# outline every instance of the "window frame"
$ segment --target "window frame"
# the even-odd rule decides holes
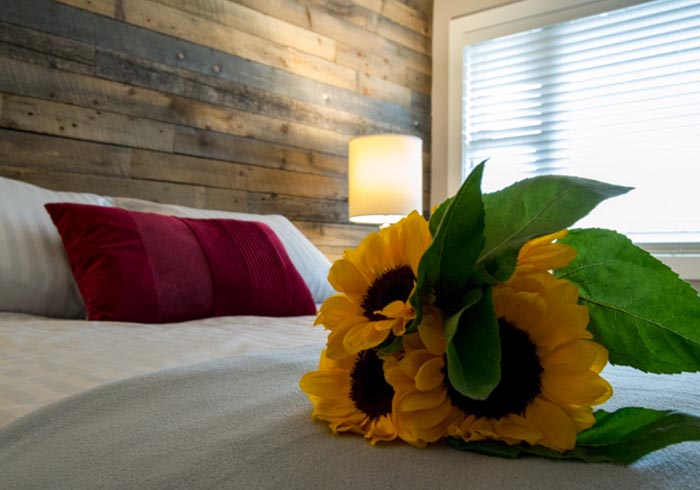
[[[650,0],[559,0],[553,10],[551,0],[520,0],[461,15],[457,14],[448,19],[447,34],[447,98],[446,117],[447,127],[445,133],[446,158],[434,160],[434,175],[445,180],[433,184],[432,201],[439,202],[456,193],[462,181],[462,170],[463,84],[463,50],[466,45],[485,40],[508,35],[596,14],[649,2]],[[675,244],[671,243],[637,243],[674,269],[682,278],[695,281],[700,280],[700,243]],[[436,14],[436,21],[441,17]],[[434,144],[439,142],[434,137]]]

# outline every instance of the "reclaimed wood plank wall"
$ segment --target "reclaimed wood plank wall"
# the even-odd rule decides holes
[[[415,134],[424,139],[424,203],[428,206],[430,136],[431,0],[0,0],[0,174],[51,188],[135,197],[190,206],[287,215],[332,259],[346,247],[355,245],[371,228],[347,223],[347,142],[356,135],[384,132]]]

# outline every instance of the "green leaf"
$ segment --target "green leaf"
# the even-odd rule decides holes
[[[500,191],[483,196],[486,217],[485,238],[485,245],[477,262],[475,279],[482,283],[493,283],[508,279],[514,270],[518,252],[522,245],[532,238],[555,232],[570,226],[589,213],[593,208],[606,199],[626,193],[631,188],[612,185],[592,180],[563,176],[542,176],[521,181]]]
[[[455,315],[447,319],[445,326],[447,345],[446,351],[448,378],[451,385],[464,396],[477,400],[485,400],[499,383],[501,358],[499,328],[493,304],[491,291],[488,287],[479,297],[473,294],[472,298],[478,298],[473,306],[468,306]]]
[[[431,215],[429,223],[429,229],[432,236],[435,235],[445,213],[454,199],[454,197],[447,199],[439,205],[435,212]]]
[[[383,356],[389,355],[402,349],[403,347],[403,336],[396,337],[390,334],[389,338],[377,348],[378,355]]]
[[[456,311],[460,308],[459,301],[465,294],[473,266],[483,247],[484,212],[481,191],[481,180],[484,166],[481,162],[469,176],[453,199],[442,213],[442,218],[434,236],[433,241],[424,254],[419,264],[416,291],[411,300],[418,314],[412,326],[417,325],[421,317],[422,307],[433,293],[436,297],[436,304],[444,311]]]
[[[572,282],[579,287],[581,304],[588,306],[590,313],[589,329],[593,334],[596,341],[606,346],[610,353],[610,361],[615,364],[628,365],[644,371],[658,373],[676,373],[684,371],[700,371],[700,297],[689,284],[681,280],[672,270],[643,250],[635,246],[628,238],[611,230],[587,229],[571,231],[562,242],[574,247],[578,253],[576,258],[567,268],[555,271],[556,275]]]
[[[450,438],[449,443],[458,449],[511,458],[530,455],[556,459],[578,460],[595,463],[631,464],[647,454],[676,443],[700,440],[700,417],[673,411],[661,411],[635,407],[627,407],[612,413],[600,410],[595,413],[596,422],[593,427],[579,434],[575,449],[561,453],[544,447],[523,444],[511,446],[495,441],[472,443]]]
[[[459,320],[462,314],[466,310],[481,300],[483,295],[483,292],[481,288],[476,288],[471,290],[467,293],[462,301],[462,308],[458,313],[444,320],[444,332],[446,341],[449,345],[457,331]]]

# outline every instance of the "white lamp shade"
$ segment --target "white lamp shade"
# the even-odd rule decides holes
[[[394,134],[382,134],[354,138],[349,143],[348,195],[349,203],[349,221],[360,223],[386,224],[395,222],[414,210],[422,211],[422,140],[417,136]]]

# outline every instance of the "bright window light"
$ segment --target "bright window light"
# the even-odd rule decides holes
[[[700,242],[700,4],[695,0],[660,0],[465,46],[463,54],[464,105],[463,118],[463,176],[482,160],[489,158],[483,184],[486,191],[494,191],[521,179],[544,174],[576,175],[637,188],[632,193],[605,203],[577,226],[596,226],[620,230],[639,242]]]

